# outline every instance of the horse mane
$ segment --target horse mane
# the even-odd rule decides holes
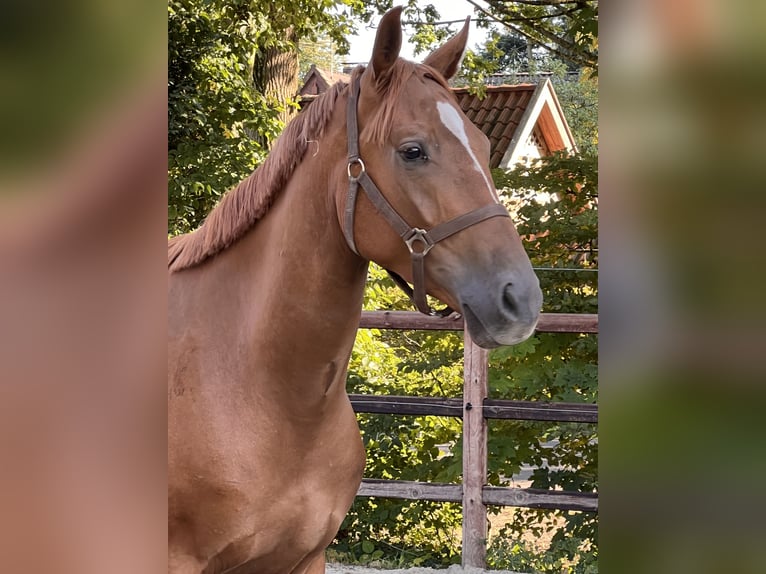
[[[196,266],[227,248],[243,236],[267,213],[278,193],[285,187],[298,164],[302,161],[310,142],[320,139],[333,114],[338,99],[349,85],[338,81],[289,123],[274,143],[272,150],[262,164],[249,176],[225,194],[196,231],[168,239],[168,268],[171,273]],[[448,87],[441,75],[429,67],[399,58],[386,75],[375,82],[381,98],[379,108],[359,138],[381,144],[388,137],[397,100],[409,77],[419,68],[423,68],[427,76],[443,86]],[[365,71],[364,66],[358,66],[352,73],[352,82]]]

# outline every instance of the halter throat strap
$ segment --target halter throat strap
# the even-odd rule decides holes
[[[452,311],[449,307],[440,311],[435,311],[428,305],[425,288],[425,256],[439,242],[457,233],[482,221],[495,217],[510,217],[505,207],[498,203],[489,204],[440,224],[428,230],[410,226],[394,209],[369,176],[359,151],[358,102],[360,91],[360,75],[357,74],[350,87],[346,116],[347,122],[348,157],[347,172],[349,183],[343,218],[343,232],[349,247],[355,254],[359,255],[354,238],[354,220],[359,186],[360,185],[378,213],[383,217],[402,239],[410,252],[414,288],[410,289],[405,280],[399,275],[389,271],[396,284],[405,291],[420,312],[429,315],[449,315]]]

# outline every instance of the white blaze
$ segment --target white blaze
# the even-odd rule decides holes
[[[480,164],[470,145],[466,131],[463,119],[456,108],[451,103],[444,101],[438,101],[436,104],[439,115],[442,122],[445,126],[464,146],[469,156],[473,161],[475,169],[482,175],[491,195],[495,202],[500,203],[499,198],[493,186],[490,182],[484,170]]]

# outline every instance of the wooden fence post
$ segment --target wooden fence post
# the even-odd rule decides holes
[[[483,414],[483,402],[488,393],[488,352],[475,344],[465,329],[464,334],[464,380],[463,403],[463,514],[462,567],[486,568],[487,522],[487,511],[482,499],[482,489],[487,479],[487,424]]]

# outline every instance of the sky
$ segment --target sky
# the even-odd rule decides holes
[[[420,5],[433,4],[440,15],[440,20],[453,20],[464,19],[468,14],[472,16],[470,28],[468,45],[469,49],[475,49],[478,44],[482,44],[487,36],[487,31],[483,29],[477,29],[473,15],[473,8],[469,3],[459,0],[421,0]],[[369,61],[377,28],[370,28],[363,26],[358,30],[358,35],[350,37],[350,54],[342,57],[343,61],[353,63],[365,63]],[[404,35],[402,48],[400,55],[405,58],[413,60],[420,61],[424,58],[425,54],[414,56],[413,47],[409,42],[409,38],[413,30],[405,26],[403,30]],[[451,27],[456,33],[461,27],[456,24]],[[374,21],[376,27],[381,17],[377,17]]]

